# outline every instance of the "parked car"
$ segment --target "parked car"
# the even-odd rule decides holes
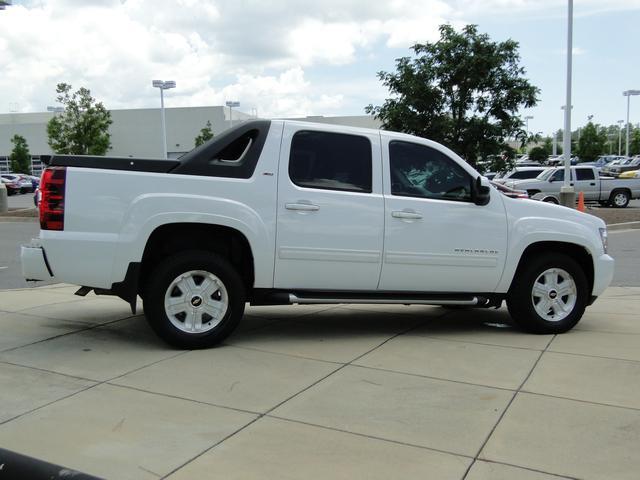
[[[609,170],[610,175],[617,177],[624,172],[638,170],[640,167],[640,156],[631,159],[623,164],[613,166]]]
[[[629,178],[640,178],[640,168],[639,170],[629,171],[624,172],[620,174],[618,178],[620,179]]]
[[[20,184],[17,180],[13,180],[6,178],[5,179],[4,176],[0,178],[2,182],[5,186],[7,190],[7,195],[9,196],[14,195],[20,193],[20,188],[21,190]]]
[[[510,198],[498,193],[472,166],[446,147],[423,138],[395,132],[283,120],[251,120],[230,129],[175,161],[108,157],[52,156],[41,180],[40,237],[21,249],[23,275],[28,279],[51,279],[80,285],[79,296],[93,292],[120,296],[135,310],[137,297],[142,296],[146,319],[158,335],[169,343],[184,348],[204,348],[218,343],[231,333],[242,317],[246,302],[261,305],[366,303],[457,305],[497,308],[504,300],[521,329],[541,333],[562,333],[572,328],[613,279],[614,261],[607,253],[606,226],[602,219],[567,208]]]
[[[492,185],[499,191],[506,196],[510,198],[521,198],[528,199],[529,197],[526,191],[522,190],[517,190],[507,187],[500,183],[494,182],[496,181],[491,181],[491,185]]]
[[[599,176],[595,167],[572,166],[570,184],[574,187],[575,191],[584,193],[584,200],[588,202],[598,202],[603,205],[610,205],[617,208],[625,208],[631,199],[640,198],[640,181],[626,179],[622,180]],[[554,167],[547,170],[534,179],[507,182],[506,185],[512,188],[526,190],[531,198],[558,204],[560,191],[563,184],[565,171],[564,167]]]
[[[627,158],[622,156],[612,155],[604,155],[599,157],[595,161],[591,162],[583,162],[579,164],[582,166],[592,166],[596,168],[602,169],[606,165],[614,161],[619,160],[623,160]]]
[[[622,157],[620,158],[612,161],[604,165],[601,169],[601,174],[604,175],[611,176],[611,174],[610,170],[613,168],[631,161],[631,158],[627,157]]]
[[[551,157],[547,160],[546,165],[551,166],[556,166],[564,164],[564,156],[559,156],[551,158]],[[577,165],[579,162],[579,158],[576,156],[572,156],[570,160],[570,164],[573,165]]]
[[[518,180],[535,178],[548,167],[538,166],[533,167],[531,166],[529,167],[517,167],[503,175],[501,174],[496,175],[493,180],[498,183],[504,184],[510,180]]]
[[[33,188],[31,180],[28,175],[20,174],[11,173],[7,174],[2,174],[1,177],[17,182],[20,186],[20,193],[25,193],[32,192]]]

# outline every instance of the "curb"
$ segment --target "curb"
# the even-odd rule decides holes
[[[633,222],[628,222],[612,224],[607,225],[607,229],[608,231],[612,231],[632,229],[640,229],[640,221],[631,221]]]
[[[16,217],[10,216],[0,216],[0,222],[36,222],[40,221],[38,217],[24,217],[14,216]]]

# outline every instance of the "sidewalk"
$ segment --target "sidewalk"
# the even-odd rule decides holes
[[[128,305],[115,298],[72,295],[77,287],[58,285],[35,289],[0,291],[0,447],[94,475],[114,479],[273,478],[338,479],[377,478],[492,479],[637,479],[640,461],[640,287],[612,287],[591,307],[574,331],[558,336],[530,336],[509,327],[506,309],[454,311],[422,306],[321,306],[249,307],[239,330],[220,348],[190,352],[170,349],[155,337],[141,316],[131,316]]]

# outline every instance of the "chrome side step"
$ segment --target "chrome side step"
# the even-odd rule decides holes
[[[434,305],[464,305],[471,306],[478,305],[486,302],[485,298],[481,300],[475,296],[469,299],[429,299],[407,298],[355,298],[304,297],[293,294],[289,294],[289,303],[294,304],[339,304],[343,303],[348,304],[411,304]]]

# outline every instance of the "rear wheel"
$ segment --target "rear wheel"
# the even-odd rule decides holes
[[[559,204],[558,200],[553,197],[547,197],[543,199],[543,202],[555,204]]]
[[[622,190],[617,190],[612,192],[609,202],[613,207],[618,208],[626,208],[630,200],[630,195],[628,191]]]
[[[569,330],[578,323],[583,314],[589,298],[587,277],[579,264],[569,256],[558,253],[553,253],[529,260],[527,264],[518,271],[507,297],[507,305],[511,316],[522,328],[532,333],[547,334],[563,333]]]
[[[190,251],[177,254],[161,262],[151,275],[144,297],[144,309],[147,320],[155,332],[169,344],[179,348],[194,349],[210,347],[224,340],[238,324],[244,312],[245,298],[245,290],[242,280],[232,265],[222,257],[206,251]]]

